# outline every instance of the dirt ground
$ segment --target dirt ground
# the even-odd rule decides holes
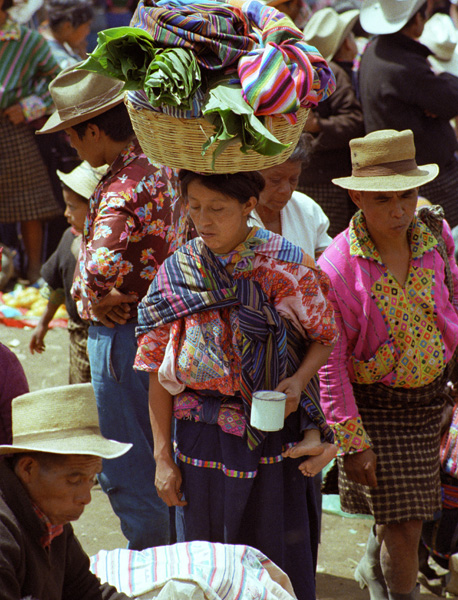
[[[353,572],[363,553],[365,544],[371,524],[370,519],[350,518],[324,513],[322,524],[322,533],[317,578],[317,597],[321,600],[368,600],[369,596],[367,590],[361,590],[353,578]],[[47,350],[41,355],[30,356],[28,348],[31,330],[11,328],[0,325],[0,340],[16,353],[25,370],[31,390],[67,384],[68,374],[68,335],[66,330],[58,328],[49,331],[45,341]],[[98,486],[93,490],[93,498],[80,520],[74,523],[75,531],[85,550],[91,555],[102,549],[112,549],[126,546],[126,541],[120,530],[119,521],[112,511],[107,498]],[[422,587],[421,600],[432,600],[438,597]]]

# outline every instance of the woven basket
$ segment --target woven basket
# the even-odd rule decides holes
[[[240,151],[240,144],[235,141],[218,156],[212,169],[213,152],[218,143],[208,149],[205,155],[201,156],[202,146],[214,132],[212,125],[205,118],[193,119],[182,119],[145,109],[138,110],[126,99],[126,103],[133,126],[143,152],[152,160],[173,168],[181,168],[204,173],[231,173],[264,169],[285,162],[293,151],[303,130],[309,109],[300,108],[297,114],[298,118],[296,125],[291,125],[282,116],[265,117],[265,125],[280,142],[292,144],[277,156],[265,156],[249,150],[246,154]]]

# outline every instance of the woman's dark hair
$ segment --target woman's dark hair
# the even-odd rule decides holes
[[[1,8],[2,11],[6,11],[13,7],[14,2],[12,1],[14,0],[3,0],[3,2]]]
[[[69,22],[75,28],[90,21],[93,17],[94,13],[92,2],[88,0],[49,0],[46,4],[47,16],[51,29],[55,29],[65,22]]]
[[[298,162],[302,162],[305,167],[309,161],[312,152],[313,138],[310,133],[302,133],[296,146],[292,153],[288,159],[288,161]]]
[[[187,199],[189,184],[194,181],[199,181],[207,188],[221,193],[237,200],[242,204],[247,203],[252,196],[259,200],[260,193],[264,189],[265,183],[264,179],[261,174],[255,171],[247,172],[240,172],[232,174],[220,174],[208,175],[181,169],[178,175],[182,196]]]
[[[118,142],[126,141],[135,134],[134,133],[127,109],[123,102],[106,111],[81,123],[72,126],[78,135],[79,139],[83,139],[87,128],[90,122],[96,125],[113,141]]]

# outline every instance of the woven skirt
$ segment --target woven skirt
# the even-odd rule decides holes
[[[6,223],[10,222],[52,218],[61,214],[62,210],[54,197],[51,184],[46,167],[43,161],[34,137],[34,132],[27,124],[13,125],[8,119],[0,117],[0,222]]]
[[[447,378],[443,374],[429,385],[411,390],[391,388],[381,384],[353,386],[357,405],[365,428],[370,437],[377,458],[376,473],[378,486],[374,488],[349,481],[344,470],[343,458],[338,458],[339,472],[339,491],[342,509],[353,514],[372,514],[378,524],[394,523],[412,520],[430,520],[441,507],[439,448],[441,416],[444,404],[444,389]]]

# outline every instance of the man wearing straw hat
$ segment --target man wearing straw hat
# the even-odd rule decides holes
[[[437,177],[438,167],[434,163],[417,167],[412,131],[381,130],[351,141],[352,173],[350,177],[334,179],[334,183],[346,189],[359,210],[353,217],[348,228],[336,237],[320,258],[319,263],[331,280],[330,298],[334,307],[341,334],[326,366],[320,370],[321,402],[327,418],[333,429],[338,447],[339,491],[343,510],[351,513],[372,514],[375,520],[364,555],[354,575],[362,587],[368,586],[371,600],[408,600],[417,598],[418,547],[423,520],[430,520],[441,507],[439,472],[440,423],[446,389],[458,341],[458,269],[454,260],[454,248],[449,226],[442,218],[440,209],[423,208],[416,214],[418,188]]]
[[[434,204],[443,206],[446,218],[452,228],[458,225],[458,202],[456,192],[458,188],[458,162],[455,156],[458,146],[456,136],[450,121],[458,114],[458,78],[449,73],[434,74],[428,59],[432,51],[417,40],[422,34],[428,16],[426,0],[364,0],[361,7],[360,20],[362,27],[369,33],[377,35],[367,46],[362,58],[359,73],[359,85],[365,123],[366,132],[389,128],[398,130],[408,128],[413,131],[418,163],[437,163],[441,169],[438,177],[421,188],[420,193]]]
[[[91,490],[96,476],[102,469],[102,459],[113,459],[125,454],[132,446],[104,438],[99,429],[95,396],[91,384],[79,384],[40,390],[25,394],[15,399],[12,406],[13,444],[0,446],[0,454],[5,457],[0,463],[0,597],[4,600],[18,600],[27,596],[38,600],[119,600],[129,598],[107,584],[102,584],[89,570],[89,560],[75,536],[70,522],[78,519],[91,499]]]
[[[49,87],[57,110],[39,132],[44,133],[65,130],[80,157],[95,168],[108,164],[108,169],[90,198],[73,288],[80,316],[89,321],[88,346],[92,380],[96,396],[102,434],[111,438],[135,444],[129,455],[104,464],[100,482],[121,522],[121,527],[131,549],[141,550],[147,547],[169,543],[169,514],[167,506],[158,498],[154,483],[155,467],[152,436],[148,411],[148,375],[133,370],[136,347],[135,329],[137,320],[137,304],[146,293],[160,263],[184,241],[182,226],[184,220],[177,219],[177,228],[172,217],[172,206],[176,198],[173,169],[151,163],[143,153],[135,136],[123,99],[122,82],[71,67],[61,72]]]

